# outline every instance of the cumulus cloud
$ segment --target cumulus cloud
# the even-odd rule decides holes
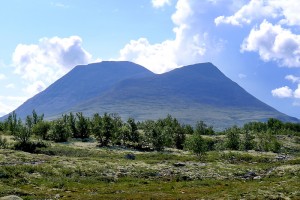
[[[171,4],[171,0],[152,0],[151,3],[152,1],[152,6],[155,8],[160,8],[166,5],[170,5]]]
[[[300,18],[299,14],[300,1],[296,0],[282,1],[284,0],[267,0],[261,1],[255,0],[251,0],[248,4],[244,5],[231,16],[220,16],[215,19],[215,24],[218,25],[223,23],[226,24],[241,26],[244,24],[249,24],[253,21],[257,19],[266,18],[277,18],[281,24],[291,25],[290,26],[296,25],[300,25]]]
[[[243,24],[249,24],[254,20],[263,17],[271,16],[274,17],[278,16],[278,14],[277,7],[270,5],[268,1],[264,1],[252,0],[247,4],[241,7],[234,15],[226,17],[224,16],[220,16],[215,19],[215,24],[218,25],[222,23],[226,24],[237,25],[235,26],[240,26]]]
[[[287,75],[285,78],[285,79],[290,81],[294,83],[300,83],[300,77],[299,77],[292,75]]]
[[[10,112],[23,103],[28,98],[24,97],[10,96],[0,96],[0,116],[2,116]]]
[[[285,87],[277,88],[271,91],[273,96],[275,97],[284,98],[288,98],[293,97],[293,93],[292,89],[291,89],[287,86],[283,86]]]
[[[281,25],[274,25],[265,20],[259,26],[252,29],[249,35],[243,42],[241,49],[243,51],[249,51],[258,52],[262,60],[267,61],[277,61],[281,65],[289,67],[300,67],[300,35],[293,34],[290,30],[282,28]]]
[[[34,94],[41,91],[47,86],[62,76],[75,66],[79,64],[85,64],[91,62],[91,56],[82,46],[82,39],[77,36],[70,36],[72,37],[64,38],[55,37],[51,38],[43,38],[39,40],[38,44],[19,44],[16,48],[13,54],[13,65],[15,68],[15,73],[20,74],[22,78],[29,82],[29,85],[26,90],[29,94]]]
[[[120,55],[119,60],[129,60],[135,62],[144,66],[155,73],[162,73],[184,65],[203,61],[203,57],[207,54],[209,47],[212,52],[222,48],[222,41],[210,42],[210,36],[207,32],[198,30],[199,24],[199,18],[198,9],[203,3],[203,1],[189,0],[178,0],[176,6],[176,11],[171,17],[174,24],[175,25],[173,31],[175,36],[174,39],[170,39],[156,44],[151,44],[147,38],[139,38],[141,39],[131,41],[120,50]]]
[[[298,86],[296,90],[294,92],[294,97],[298,99],[300,99],[300,84],[298,84]]]

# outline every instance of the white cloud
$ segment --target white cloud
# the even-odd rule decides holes
[[[35,81],[35,82],[29,85],[24,89],[22,90],[24,91],[31,96],[32,96],[44,90],[46,87],[45,83],[41,81]]]
[[[199,9],[203,3],[203,1],[191,0],[178,0],[176,6],[176,11],[172,16],[172,20],[175,25],[173,31],[175,35],[174,39],[166,40],[160,43],[152,44],[145,38],[130,41],[124,48],[120,50],[120,55],[119,60],[127,60],[135,62],[144,66],[155,73],[162,73],[181,66],[194,63],[201,62],[208,52],[218,52],[218,50],[222,48],[222,41],[213,41],[208,33],[199,29],[199,13]]]
[[[294,97],[298,99],[300,98],[300,85],[299,83],[297,88],[294,92]]]
[[[297,77],[293,75],[287,75],[285,78],[285,79],[290,81],[294,83],[300,83],[300,77]]]
[[[290,0],[286,1],[282,0],[252,0],[247,4],[243,5],[240,9],[230,16],[224,17],[226,16],[220,16],[215,19],[215,24],[218,25],[222,23],[227,24],[236,25],[240,26],[244,24],[250,24],[254,20],[258,19],[275,18],[281,21],[279,23],[290,25],[300,25],[300,18],[299,14],[300,0]]]
[[[17,107],[21,105],[22,103],[26,101],[27,97],[8,96],[0,96],[0,116],[7,114],[13,110]]]
[[[270,5],[269,6],[267,1],[253,0],[247,4],[241,7],[234,15],[226,17],[224,16],[220,16],[215,19],[215,24],[218,25],[222,23],[229,24],[237,26],[241,26],[243,24],[250,24],[254,19],[263,18],[261,17],[271,16],[276,17],[277,15],[277,9]]]
[[[273,25],[265,20],[264,20],[257,29],[257,27],[252,29],[248,37],[244,41],[241,47],[241,51],[251,51],[258,52],[262,60],[267,61],[277,61],[281,65],[289,67],[300,67],[300,35],[293,34],[290,30],[282,28],[281,25]]]
[[[4,74],[0,74],[0,80],[6,79],[6,76]]]
[[[280,16],[284,18],[280,21],[280,23],[290,25],[288,26],[300,25],[300,17],[299,13],[300,1],[298,0],[290,0],[286,1],[282,0],[269,0],[269,4],[275,8],[276,8],[280,15]]]
[[[13,65],[15,68],[15,73],[20,74],[22,78],[28,81],[29,85],[26,90],[32,94],[39,92],[41,88],[44,88],[65,74],[71,69],[75,66],[79,64],[85,64],[91,62],[91,56],[82,46],[82,39],[77,36],[70,36],[72,37],[64,38],[55,37],[51,38],[44,38],[40,39],[38,44],[19,44],[16,48],[13,54]],[[32,91],[35,87],[36,91]]]
[[[171,4],[171,0],[152,0],[151,3],[152,1],[152,6],[155,8],[160,8],[166,5],[170,5]]]
[[[289,98],[293,96],[293,92],[292,89],[291,89],[287,86],[283,86],[285,87],[277,88],[271,91],[273,96],[275,97],[284,98]]]

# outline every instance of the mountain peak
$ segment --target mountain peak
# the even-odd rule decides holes
[[[82,112],[87,115],[91,115],[98,112],[118,113],[124,118],[133,117],[137,120],[156,119],[163,117],[170,114],[182,122],[189,124],[194,124],[198,121],[201,120],[217,128],[221,128],[228,127],[235,124],[240,125],[246,122],[253,121],[262,121],[272,117],[287,121],[295,121],[295,119],[281,113],[260,101],[248,93],[242,88],[223,74],[216,66],[209,62],[190,65],[175,69],[169,72],[162,74],[154,74],[142,66],[128,61],[103,61],[103,62],[77,66],[62,78],[58,80],[42,92],[27,101],[15,111],[21,118],[25,118],[34,109],[39,113],[44,113],[46,118],[54,118],[59,116],[63,113],[71,112]]]

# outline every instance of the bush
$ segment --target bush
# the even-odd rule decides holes
[[[189,150],[190,150],[198,156],[201,157],[205,155],[207,151],[208,146],[205,140],[202,136],[198,134],[194,134],[186,140],[185,147]]]
[[[240,146],[240,135],[239,137],[240,132],[239,128],[237,126],[233,126],[233,127],[226,130],[226,147],[229,149],[234,150],[238,150]]]
[[[30,130],[22,125],[19,125],[18,131],[15,131],[14,134],[14,138],[18,143],[22,144],[26,145],[24,144],[30,143],[30,139],[31,135],[32,134]]]
[[[242,146],[243,150],[251,150],[255,148],[255,143],[254,139],[255,139],[254,135],[249,131],[245,131],[247,132],[244,135],[243,141],[242,142]]]
[[[90,132],[89,123],[90,123],[88,119],[89,118],[84,117],[82,113],[80,112],[78,113],[76,113],[77,119],[79,119],[75,122],[76,126],[77,133],[74,137],[83,139],[85,138],[89,138]]]
[[[272,133],[272,131],[268,130],[267,132],[263,133],[258,133],[257,135],[258,139],[257,150],[262,151],[271,151],[276,153],[280,152],[282,146],[280,142],[277,139]]]
[[[0,122],[0,131],[4,131],[5,127],[4,129],[4,123],[2,122]]]
[[[6,138],[3,138],[1,135],[0,137],[0,149],[6,149],[8,147],[8,143]]]
[[[50,131],[50,136],[53,141],[58,142],[64,142],[68,141],[69,138],[71,134],[70,133],[66,125],[62,119],[59,119],[54,121],[53,120]]]
[[[48,146],[46,143],[42,142],[34,142],[30,141],[25,143],[18,142],[14,144],[14,148],[15,150],[19,150],[32,153],[35,153],[37,148],[44,148]]]
[[[50,139],[48,133],[51,127],[50,123],[45,121],[40,121],[35,125],[33,126],[32,130],[33,134],[37,135],[38,136],[42,139],[45,140]]]

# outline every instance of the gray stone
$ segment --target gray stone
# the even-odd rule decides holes
[[[0,200],[23,200],[23,199],[19,197],[14,195],[9,195],[11,196],[0,197]]]
[[[136,158],[136,156],[134,154],[130,153],[128,154],[127,155],[126,153],[125,158],[131,160],[135,160]]]
[[[179,162],[172,164],[176,167],[182,167],[186,166],[186,164],[182,162]]]

